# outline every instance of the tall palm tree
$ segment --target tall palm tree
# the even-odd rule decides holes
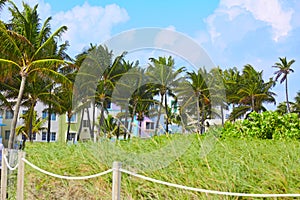
[[[288,74],[295,71],[291,68],[291,66],[295,61],[294,59],[287,61],[286,57],[282,58],[280,57],[279,56],[280,62],[275,63],[275,67],[274,65],[273,67],[278,69],[279,70],[273,73],[276,75],[275,80],[276,82],[281,76],[280,83],[283,83],[285,80],[285,86],[286,100],[286,104],[288,113],[290,113],[291,112],[289,103],[288,94]]]
[[[233,108],[237,105],[239,101],[239,96],[238,98],[237,92],[240,86],[241,78],[241,77],[240,73],[236,67],[228,69],[227,69],[223,71],[222,76],[223,77],[226,94],[226,100],[228,105],[232,105]]]
[[[62,75],[52,69],[51,66],[66,63],[63,60],[55,58],[45,51],[52,43],[52,41],[61,36],[61,34],[67,30],[66,26],[61,27],[51,34],[50,29],[50,23],[51,17],[47,18],[43,24],[40,23],[40,19],[37,12],[37,5],[32,8],[27,4],[23,3],[24,10],[21,13],[14,3],[10,2],[11,7],[9,9],[13,17],[11,21],[11,24],[8,29],[3,22],[0,22],[0,38],[1,42],[0,47],[0,76],[7,76],[14,72],[20,75],[21,80],[10,131],[10,136],[8,144],[8,148],[13,148],[13,145],[15,137],[15,132],[19,111],[27,77],[34,73],[38,73],[42,76],[47,76],[55,79],[58,77],[66,81]]]
[[[185,97],[184,102],[181,108],[185,108],[192,104],[193,105],[191,110],[196,107],[197,123],[197,133],[203,133],[203,127],[205,119],[204,120],[205,112],[205,106],[209,104],[210,103],[209,94],[210,96],[207,80],[207,73],[205,69],[200,68],[197,72],[193,71],[191,72],[187,72],[187,81],[183,82],[181,87],[178,88],[178,96],[181,97]],[[192,112],[193,115],[196,112]]]
[[[147,69],[147,73],[150,79],[149,81],[152,83],[153,88],[160,97],[160,101],[155,131],[156,135],[158,131],[161,114],[162,113],[163,103],[165,103],[166,123],[166,133],[168,133],[168,101],[167,99],[168,95],[174,95],[173,93],[173,89],[178,85],[181,80],[180,74],[184,71],[184,67],[178,68],[180,69],[175,70],[175,63],[174,59],[170,56],[168,58],[164,57],[159,57],[158,59],[154,58],[149,58],[150,62],[149,66]]]
[[[208,75],[208,86],[210,89],[210,96],[213,100],[212,104],[215,104],[214,108],[211,109],[211,114],[221,118],[221,122],[223,127],[225,121],[224,110],[228,110],[228,103],[226,97],[226,85],[222,69],[219,68],[221,67],[217,67],[211,69]]]

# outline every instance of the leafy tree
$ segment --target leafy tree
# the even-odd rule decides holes
[[[296,61],[292,59],[293,60],[287,61],[286,57],[282,58],[279,58],[280,60],[281,61],[274,64],[276,65],[272,67],[279,69],[274,74],[276,75],[275,80],[276,82],[281,76],[280,83],[283,83],[285,80],[285,84],[286,100],[287,112],[290,113],[291,111],[289,103],[288,94],[288,74],[295,71],[291,68],[291,65]]]
[[[0,47],[0,76],[4,77],[7,76],[11,77],[14,74],[19,74],[21,80],[13,118],[11,126],[9,142],[8,143],[8,148],[12,148],[15,136],[15,131],[19,112],[27,78],[34,73],[38,73],[42,76],[46,76],[56,80],[57,77],[64,78],[57,72],[50,68],[54,65],[64,64],[64,61],[59,59],[53,58],[53,55],[47,53],[46,49],[53,44],[52,41],[60,37],[62,33],[66,31],[67,27],[63,26],[61,27],[51,34],[49,24],[51,17],[47,18],[43,24],[40,23],[40,19],[37,12],[37,5],[32,8],[27,4],[23,3],[24,10],[21,13],[14,3],[10,2],[11,7],[9,9],[13,17],[8,27],[2,22],[0,22],[0,38],[1,42]]]

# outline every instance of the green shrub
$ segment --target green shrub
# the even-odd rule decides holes
[[[231,122],[227,121],[224,126],[222,130],[222,137],[247,138],[273,139],[300,139],[300,121],[297,114],[293,113],[282,115],[276,112],[270,111],[259,113],[254,112],[250,113],[248,119],[235,121],[236,122]]]

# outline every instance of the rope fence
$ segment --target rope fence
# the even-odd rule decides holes
[[[17,169],[19,164],[16,164],[15,167],[11,167],[10,164],[9,164],[6,156],[3,157],[3,158],[6,165],[9,170],[13,171]]]
[[[224,195],[228,196],[245,197],[300,197],[300,194],[258,194],[240,193],[226,192],[211,190],[196,188],[191,187],[177,184],[163,181],[148,177],[134,173],[124,169],[120,169],[121,172],[125,173],[138,178],[146,180],[152,182],[168,186],[182,189],[187,190],[204,193],[209,194]]]
[[[300,197],[300,194],[259,194],[243,193],[227,192],[212,190],[191,187],[159,180],[149,177],[132,172],[122,168],[121,162],[114,162],[112,168],[102,172],[96,174],[85,176],[76,177],[59,175],[45,170],[35,165],[29,161],[25,159],[25,155],[21,154],[18,164],[14,167],[10,166],[7,160],[6,155],[2,156],[2,179],[5,172],[7,168],[10,170],[16,170],[19,166],[18,174],[21,178],[18,180],[20,187],[23,187],[24,177],[24,164],[28,165],[34,169],[40,172],[50,176],[62,179],[71,180],[82,180],[94,178],[102,176],[112,172],[112,200],[120,200],[121,180],[121,174],[123,173],[148,181],[164,185],[181,189],[186,190],[208,194],[223,195],[227,196],[246,197],[257,197],[266,198],[270,197],[274,198],[279,197]],[[6,192],[6,189],[5,181],[1,179],[1,196],[3,200],[7,199],[2,192]],[[17,200],[23,200],[23,189],[19,190],[22,194],[17,194]],[[22,170],[19,170],[21,166]]]
[[[73,177],[60,175],[49,172],[38,167],[30,162],[24,158],[22,160],[27,164],[33,168],[34,169],[40,172],[50,176],[62,179],[71,180],[82,180],[94,178],[99,177],[103,175],[107,174],[113,171],[113,169],[110,169],[103,172],[92,175],[77,177]]]

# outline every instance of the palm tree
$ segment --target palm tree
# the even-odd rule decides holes
[[[276,113],[277,112],[282,115],[283,115],[287,113],[287,109],[286,102],[283,102],[279,103],[279,104],[276,109]]]
[[[166,124],[166,133],[168,133],[168,102],[167,98],[169,94],[170,95],[174,96],[173,91],[174,87],[178,86],[179,83],[181,79],[179,76],[184,71],[184,67],[178,68],[180,69],[175,70],[175,64],[174,60],[170,55],[168,58],[164,57],[159,57],[158,59],[154,58],[150,58],[148,59],[152,62],[151,63],[147,69],[147,73],[150,79],[149,81],[152,83],[153,88],[160,97],[159,112],[158,110],[157,121],[155,130],[155,134],[157,134],[158,129],[163,106],[163,102],[165,102]]]
[[[275,93],[270,90],[274,85],[274,81],[271,79],[267,82],[264,81],[262,77],[262,71],[258,72],[249,64],[244,66],[243,73],[241,77],[241,80],[237,94],[239,97],[239,106],[233,109],[232,113],[230,115],[229,119],[232,120],[245,115],[248,111],[253,112],[253,111],[258,112],[262,110],[266,110],[263,105],[263,103],[275,103]]]
[[[105,132],[106,137],[110,139],[114,136],[117,136],[118,139],[119,136],[117,132],[118,132],[118,127],[117,120],[111,115],[107,115],[107,117],[103,120],[103,124],[100,128],[101,131]]]
[[[66,63],[62,60],[54,58],[54,57],[46,52],[47,48],[52,45],[52,41],[59,37],[67,29],[64,25],[51,34],[50,29],[50,23],[51,17],[47,18],[43,25],[41,23],[37,11],[37,5],[32,8],[27,4],[23,3],[24,10],[21,13],[14,3],[10,2],[11,6],[10,11],[13,17],[8,29],[3,22],[0,22],[0,38],[1,42],[0,47],[0,68],[1,73],[0,76],[7,76],[14,72],[20,75],[21,79],[18,96],[16,103],[10,131],[10,136],[8,144],[8,148],[12,148],[13,146],[17,121],[22,98],[27,78],[34,73],[38,73],[42,76],[52,77],[54,79],[58,78],[65,80],[63,76],[56,71],[52,70],[51,66]]]
[[[7,1],[8,0],[0,0],[0,11],[1,11]]]
[[[237,105],[239,101],[239,96],[238,98],[237,92],[239,89],[241,80],[241,76],[240,73],[236,67],[235,67],[223,71],[222,75],[226,93],[226,100],[228,105],[232,105],[233,109]]]
[[[273,67],[278,69],[279,70],[273,73],[276,74],[275,81],[277,81],[281,76],[280,83],[283,83],[285,80],[285,86],[286,100],[287,112],[289,113],[291,112],[289,103],[288,94],[288,79],[287,77],[289,73],[294,72],[294,71],[291,67],[291,66],[295,61],[294,59],[287,61],[286,57],[282,58],[278,58],[280,59],[280,62],[275,63],[275,67],[274,65]]]
[[[178,88],[178,96],[181,97],[185,97],[185,99],[181,101],[185,103],[180,107],[185,108],[189,106],[187,105],[195,105],[189,110],[195,110],[192,108],[196,108],[197,122],[197,133],[203,133],[203,129],[205,118],[204,120],[205,112],[205,106],[209,104],[210,103],[209,94],[210,96],[207,80],[207,73],[205,69],[200,68],[197,72],[193,71],[191,72],[187,72],[187,81],[183,82],[181,87]],[[196,112],[192,112],[193,115]]]
[[[210,96],[213,102],[210,104],[216,104],[213,106],[215,107],[210,109],[211,114],[217,117],[221,117],[222,127],[224,124],[225,119],[224,114],[224,110],[228,110],[228,103],[226,97],[226,85],[222,69],[221,70],[219,66],[215,68],[211,69],[208,75],[208,86],[209,88]]]
[[[23,137],[23,139],[21,149],[24,150],[25,148],[25,144],[28,137],[29,139],[28,133],[31,132],[32,134],[36,134],[40,132],[41,131],[48,129],[44,127],[44,122],[45,124],[46,120],[47,119],[37,118],[37,114],[35,110],[33,114],[27,112],[19,117],[24,119],[24,124],[16,128],[16,134],[18,135],[22,135]]]
[[[295,99],[295,103],[293,105],[293,112],[298,113],[299,118],[300,116],[300,91],[298,92],[297,93],[297,94],[294,99]]]

